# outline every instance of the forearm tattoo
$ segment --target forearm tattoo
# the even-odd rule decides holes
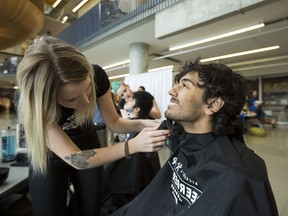
[[[86,150],[79,152],[71,155],[69,158],[69,156],[65,156],[64,159],[71,162],[73,165],[79,168],[87,168],[89,164],[87,161],[92,157],[95,155],[96,155],[96,151],[92,150]]]

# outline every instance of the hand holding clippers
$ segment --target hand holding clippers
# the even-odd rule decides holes
[[[163,120],[160,125],[157,129],[158,130],[167,130],[167,128],[170,132],[171,134],[172,132],[172,120],[168,119],[164,120]],[[150,153],[146,153],[146,157],[150,159],[151,159],[155,156],[157,152],[148,152]]]

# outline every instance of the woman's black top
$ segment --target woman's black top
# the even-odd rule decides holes
[[[97,134],[96,128],[93,123],[91,118],[91,124],[85,127],[81,127],[76,123],[75,118],[74,109],[68,108],[61,106],[61,119],[57,122],[60,126],[76,145],[82,150],[94,148],[100,148],[101,146]],[[93,65],[95,75],[94,76],[94,80],[96,88],[96,98],[103,96],[110,88],[110,83],[107,75],[105,71],[101,67],[97,65]],[[62,165],[66,163],[52,152],[50,159],[50,165]]]

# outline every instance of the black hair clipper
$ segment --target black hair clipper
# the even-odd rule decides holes
[[[166,129],[170,130],[171,134],[172,132],[172,120],[168,119],[164,120],[163,120],[160,125],[157,129],[158,130],[168,130]],[[147,154],[146,152],[146,157],[150,159],[151,159],[155,156],[157,152],[148,152]]]

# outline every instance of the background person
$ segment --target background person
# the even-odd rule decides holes
[[[92,66],[80,52],[72,46],[54,37],[43,36],[28,48],[18,68],[16,77],[20,92],[18,107],[18,114],[20,122],[24,127],[31,165],[29,173],[29,183],[32,199],[33,215],[38,216],[52,215],[57,216],[63,216],[68,215],[67,204],[67,190],[71,182],[73,183],[77,207],[74,213],[82,216],[99,215],[102,198],[102,185],[103,169],[102,165],[140,151],[146,152],[160,150],[169,131],[155,131],[158,125],[155,121],[145,120],[138,120],[132,121],[119,118],[112,101],[109,80],[104,70],[96,65]],[[107,126],[110,130],[125,133],[131,131],[139,131],[145,127],[151,127],[141,131],[136,137],[124,143],[105,148],[101,148],[93,122],[93,117],[96,107],[96,103]]]
[[[126,104],[125,108],[129,113],[129,118],[132,119],[152,119],[154,118],[150,116],[150,112],[153,106],[153,102],[154,98],[149,92],[137,91],[138,92],[134,92],[132,97],[128,98]],[[135,96],[133,95],[136,94]]]
[[[251,112],[257,113],[257,108],[255,104],[255,101],[259,100],[258,99],[258,94],[257,90],[253,90],[250,97],[248,101],[249,108]]]
[[[121,97],[123,99],[125,99],[125,101],[129,98],[131,98],[134,92],[130,89],[130,86],[122,82],[118,89],[117,90],[117,95]],[[149,114],[150,114],[150,116],[156,119],[162,118],[161,117],[161,113],[156,101],[153,98],[153,106]],[[124,116],[129,117],[125,115],[128,113],[122,112]]]
[[[234,72],[226,66],[221,64],[199,64],[199,60],[194,62],[187,62],[180,72],[175,78],[176,84],[169,92],[171,99],[165,114],[166,118],[174,121],[182,126],[185,131],[178,138],[178,147],[145,190],[137,197],[133,201],[112,214],[114,216],[122,215],[131,216],[156,216],[160,215],[195,216],[236,216],[249,215],[273,216],[278,215],[277,208],[268,178],[267,171],[264,161],[244,144],[242,132],[238,125],[238,116],[246,100],[246,81],[241,75]],[[172,134],[173,139],[177,138]]]

